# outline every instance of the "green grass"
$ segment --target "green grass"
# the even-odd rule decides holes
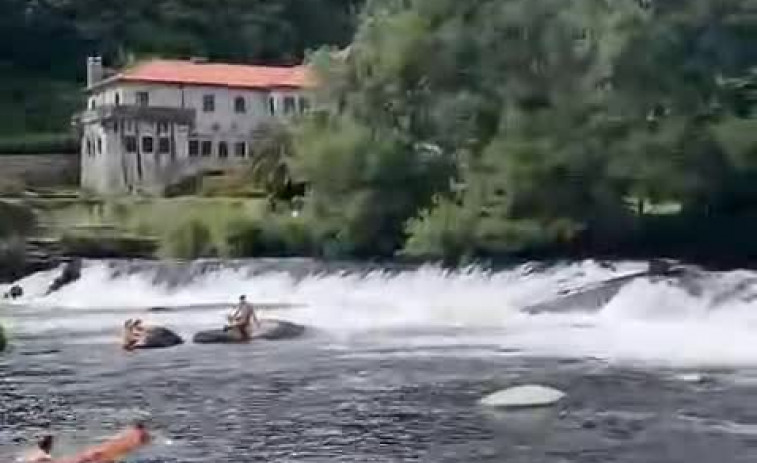
[[[211,240],[222,254],[225,250],[223,248],[229,227],[241,219],[259,219],[264,214],[267,204],[265,200],[256,199],[234,198],[177,197],[179,198],[127,198],[108,200],[93,198],[34,199],[29,201],[36,211],[47,235],[52,236],[61,236],[65,234],[77,234],[128,235],[154,239],[165,243],[170,240],[176,229],[192,221],[197,221],[208,229]],[[165,255],[166,250],[162,248],[161,255]]]

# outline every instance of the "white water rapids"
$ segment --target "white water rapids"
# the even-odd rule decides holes
[[[447,271],[431,266],[405,271],[335,272],[296,277],[285,271],[268,271],[256,274],[229,268],[205,273],[180,286],[157,285],[148,271],[116,274],[103,262],[87,262],[80,280],[47,297],[42,295],[57,272],[38,273],[20,282],[26,293],[23,299],[0,313],[12,332],[22,335],[75,332],[71,342],[96,339],[110,343],[126,318],[140,316],[150,323],[165,324],[186,337],[198,329],[220,325],[225,307],[167,313],[146,313],[147,307],[216,304],[232,304],[242,293],[256,303],[291,304],[295,306],[266,314],[302,323],[332,337],[335,345],[346,339],[370,339],[374,342],[413,347],[415,356],[427,346],[430,356],[435,349],[466,345],[466,352],[483,352],[492,355],[540,355],[573,358],[594,358],[611,362],[649,364],[674,367],[705,366],[757,366],[757,304],[743,295],[757,287],[757,272],[740,271],[709,274],[702,293],[694,296],[670,282],[653,283],[642,278],[629,283],[605,307],[559,313],[528,314],[522,308],[556,297],[562,289],[573,288],[646,269],[644,263],[616,263],[612,269],[589,261],[540,269],[527,265],[506,271],[487,271],[476,268]],[[730,288],[739,288],[736,296],[724,299],[720,296]]]

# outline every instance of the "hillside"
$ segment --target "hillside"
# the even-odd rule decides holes
[[[80,105],[85,59],[90,54],[103,55],[106,65],[119,66],[141,57],[156,55],[175,57],[203,56],[213,60],[241,62],[289,63],[301,60],[308,50],[324,44],[345,45],[351,40],[361,0],[133,0],[126,2],[119,0],[4,0],[0,5],[0,36],[14,38],[0,43],[0,151],[17,151],[20,137],[32,145],[41,145],[38,140],[49,139],[49,134],[67,132],[70,114]]]

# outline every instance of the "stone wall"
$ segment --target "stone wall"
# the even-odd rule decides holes
[[[34,154],[32,155],[0,155],[0,183],[11,183],[22,181],[28,186],[37,187],[60,186],[79,186],[79,173],[80,167],[78,154]]]

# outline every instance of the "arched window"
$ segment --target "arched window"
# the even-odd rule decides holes
[[[234,108],[236,113],[245,113],[246,111],[246,103],[244,97],[240,96],[239,96],[235,98],[234,103]]]

